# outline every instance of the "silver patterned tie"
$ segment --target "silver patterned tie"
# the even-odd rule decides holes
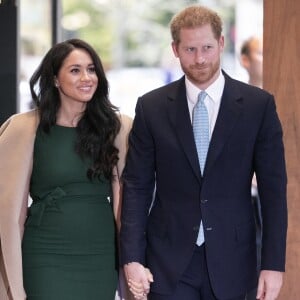
[[[201,91],[198,96],[198,101],[194,108],[193,113],[193,132],[197,150],[198,158],[201,170],[201,174],[203,175],[205,164],[208,149],[209,145],[209,121],[208,112],[204,102],[204,100],[207,95],[206,91]],[[201,220],[198,236],[196,244],[200,246],[204,242],[204,238],[203,225]]]

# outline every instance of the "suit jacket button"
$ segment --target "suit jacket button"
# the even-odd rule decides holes
[[[206,231],[212,231],[213,228],[212,227],[208,227],[207,226]]]
[[[204,204],[208,202],[208,200],[206,199],[201,199],[201,203]]]

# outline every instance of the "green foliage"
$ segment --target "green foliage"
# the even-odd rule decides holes
[[[105,66],[108,68],[143,66],[153,67],[161,64],[162,55],[170,45],[171,41],[169,29],[169,23],[173,15],[186,6],[199,3],[202,4],[206,1],[192,0],[170,0],[166,1],[154,0],[62,0],[63,6],[63,18],[66,19],[73,16],[77,22],[78,27],[74,30],[64,30],[64,39],[71,37],[78,37],[84,39],[95,47],[99,54]],[[227,6],[222,5],[222,0],[216,0],[221,9],[223,6],[222,15],[226,21],[224,25],[224,34],[230,35],[230,27],[234,22],[234,6],[227,5]],[[230,41],[231,36],[226,36],[227,43],[226,47],[229,52],[233,51],[233,41]],[[83,19],[89,19],[84,25]],[[83,25],[79,26],[82,21]]]
[[[63,14],[64,18],[74,16],[78,16],[78,24],[82,21],[80,17],[83,12],[89,18],[89,22],[83,26],[72,30],[68,30],[64,29],[64,39],[71,37],[76,37],[81,38],[92,44],[98,52],[105,66],[110,67],[139,66],[155,66],[159,64],[161,59],[161,54],[165,47],[171,43],[168,25],[173,15],[184,6],[198,2],[195,0],[182,0],[172,1],[150,0],[109,0],[105,1],[93,0],[63,0]]]

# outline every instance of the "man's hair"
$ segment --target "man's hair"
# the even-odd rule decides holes
[[[206,7],[197,5],[193,5],[186,8],[181,11],[172,17],[170,24],[171,35],[173,40],[177,45],[180,41],[180,30],[183,28],[194,28],[202,26],[207,24],[211,25],[212,30],[216,39],[220,39],[222,32],[222,21],[218,14],[214,11]]]
[[[243,43],[241,47],[241,53],[239,54],[244,55],[249,57],[251,52],[251,43],[255,40],[257,39],[255,37],[251,37],[249,38],[243,42]]]

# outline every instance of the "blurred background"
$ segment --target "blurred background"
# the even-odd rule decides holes
[[[223,69],[231,76],[246,82],[248,79],[246,71],[242,68],[239,59],[240,48],[243,41],[252,36],[262,36],[263,24],[263,0],[164,0],[55,0],[55,7],[52,0],[21,0],[19,4],[19,88],[18,103],[17,108],[19,112],[30,110],[29,78],[53,42],[53,22],[55,22],[55,42],[73,38],[81,38],[93,45],[101,57],[110,85],[110,97],[112,102],[120,108],[121,112],[133,117],[137,97],[150,90],[178,78],[182,75],[179,65],[171,50],[171,38],[168,25],[172,16],[185,6],[198,3],[209,7],[217,11],[224,21],[225,49],[222,62]],[[55,20],[53,16],[53,6],[55,9]]]

